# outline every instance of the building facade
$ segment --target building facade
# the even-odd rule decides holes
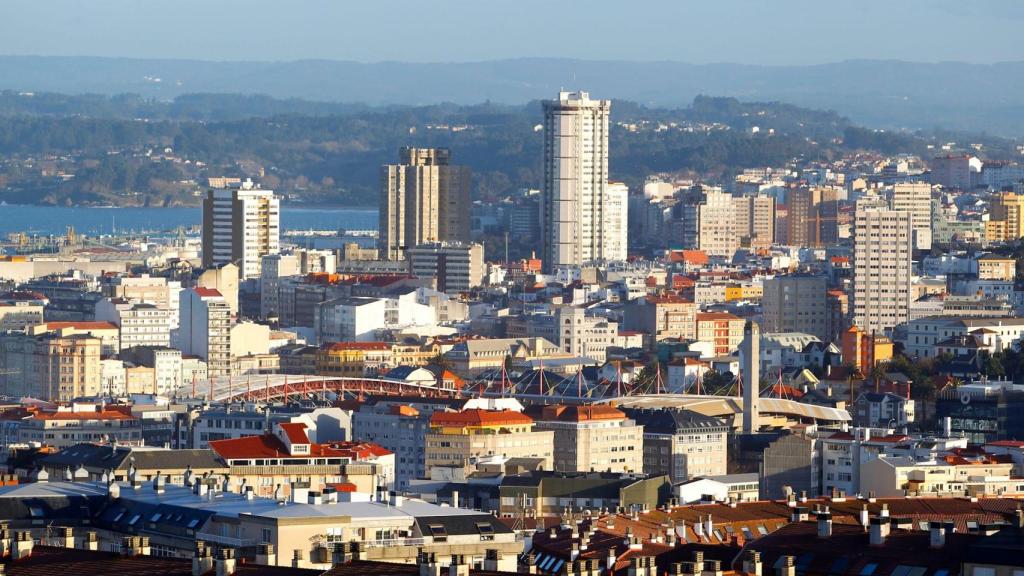
[[[218,267],[231,262],[238,265],[240,279],[259,278],[262,256],[279,252],[280,215],[279,200],[271,190],[262,190],[248,180],[238,187],[209,190],[203,204],[202,253],[202,264],[204,268]]]

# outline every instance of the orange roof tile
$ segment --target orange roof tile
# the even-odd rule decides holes
[[[495,411],[479,409],[471,409],[458,412],[433,412],[429,423],[434,426],[490,426],[513,425],[532,424],[533,420],[528,416],[519,412],[509,410]]]

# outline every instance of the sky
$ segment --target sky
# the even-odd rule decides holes
[[[794,65],[816,64],[853,59],[891,59],[921,62],[954,61],[978,63],[1024,60],[1024,44],[1018,40],[1024,19],[1024,1],[1014,0],[373,0],[4,0],[0,18],[0,54],[281,61],[320,59],[363,61],[457,62],[526,57],[560,57],[581,59]]]

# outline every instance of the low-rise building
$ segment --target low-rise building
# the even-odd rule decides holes
[[[488,410],[475,408],[454,412],[434,412],[429,420],[430,431],[425,437],[425,466],[428,474],[435,467],[467,470],[474,459],[486,456],[499,455],[509,458],[518,457],[544,459],[543,469],[550,470],[553,465],[553,452],[554,432],[547,430],[535,430],[534,420],[525,414],[512,410]]]
[[[554,470],[570,472],[602,471],[609,472],[643,472],[643,427],[627,417],[625,413],[615,407],[602,405],[580,406],[556,405],[544,407],[536,421],[535,429],[554,431]]]

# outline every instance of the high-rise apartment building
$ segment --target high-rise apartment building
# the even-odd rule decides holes
[[[250,180],[246,180],[237,187],[209,190],[203,204],[202,253],[202,264],[204,268],[218,267],[232,262],[238,266],[240,279],[259,278],[261,259],[265,255],[279,253],[279,200],[271,190],[261,189]]]
[[[857,202],[855,225],[853,316],[855,325],[865,332],[888,332],[895,326],[909,319],[912,266],[912,216],[908,213],[879,207],[876,199],[866,199]]]
[[[796,332],[814,335],[824,342],[829,342],[829,328],[828,307],[826,302],[827,290],[826,277],[806,274],[794,274],[765,279],[762,300],[764,331],[768,333]]]
[[[478,243],[455,243],[438,242],[416,246],[409,250],[410,272],[420,278],[436,278],[436,289],[443,292],[454,291],[466,291],[480,286],[486,273],[483,246]]]
[[[223,296],[216,290],[207,288],[197,287],[183,291],[180,303],[179,329],[174,340],[174,347],[181,350],[183,356],[197,356],[207,362],[207,373],[210,378],[230,375],[231,369],[230,337],[231,319],[230,307]]]
[[[930,250],[932,241],[932,216],[931,185],[926,182],[906,182],[904,183],[896,183],[893,187],[890,198],[890,206],[892,210],[907,212],[913,216],[913,244],[916,249],[923,250]]]
[[[993,235],[988,239],[996,241],[1012,241],[1024,237],[1024,195],[1011,192],[1002,192],[992,197],[990,204],[990,223],[1000,223],[1000,233]]]
[[[734,199],[732,195],[716,188],[705,188],[704,201],[699,205],[698,220],[699,218],[698,247],[710,256],[718,256],[731,259],[739,247],[739,236],[736,229]]]
[[[765,248],[771,246],[775,240],[775,223],[776,217],[775,198],[765,195],[758,195],[754,196],[738,196],[733,198],[734,210],[735,230],[741,245],[756,248]]]
[[[401,260],[406,258],[405,250],[420,244],[436,242],[469,242],[470,190],[471,177],[469,167],[450,165],[450,150],[442,148],[406,148],[400,150],[400,164],[386,165],[381,168],[378,251],[381,259]]]
[[[621,187],[610,194],[608,180],[608,124],[611,102],[607,100],[591,100],[587,92],[560,92],[558,99],[544,102],[544,182],[541,205],[542,214],[543,262],[547,270],[577,266],[587,263],[623,259],[626,242],[625,226],[627,203],[618,199],[622,192]]]
[[[839,193],[837,189],[814,187],[799,187],[789,191],[787,220],[788,224],[788,245],[795,246],[818,247],[833,245],[838,242],[838,207]]]

